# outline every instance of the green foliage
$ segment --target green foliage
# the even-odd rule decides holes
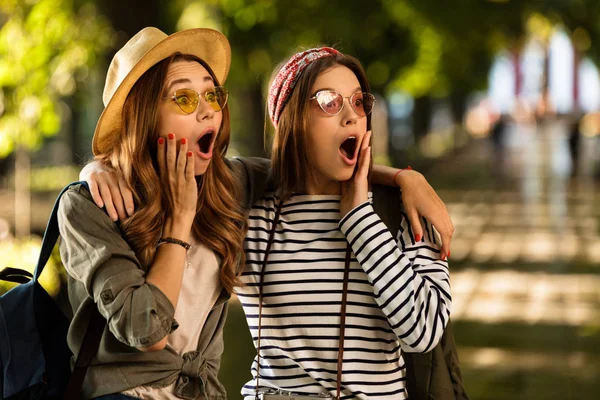
[[[69,183],[79,180],[79,172],[81,168],[75,165],[65,165],[61,166],[34,167],[31,171],[29,184],[32,191],[39,192],[58,192]]]
[[[95,6],[87,2],[76,11],[72,0],[3,1],[0,7],[0,109],[0,157],[5,157],[19,145],[31,150],[38,149],[44,138],[56,134],[61,126],[60,98],[73,95],[77,86],[87,75],[89,69],[110,45],[112,34],[108,23],[96,13]]]
[[[464,92],[484,86],[492,57],[500,47],[508,45],[523,32],[523,23],[528,13],[535,9],[526,2],[489,3],[478,0],[459,0],[449,4],[436,0],[374,0],[369,2],[353,0],[321,2],[312,0],[299,3],[282,0],[215,0],[201,1],[187,1],[178,29],[206,26],[221,30],[232,43],[233,58],[229,84],[236,87],[245,87],[259,84],[264,85],[277,64],[298,49],[324,44],[332,45],[349,54],[355,55],[364,65],[374,90],[401,89],[417,97],[427,95],[446,96],[457,89]]]
[[[242,87],[267,80],[273,68],[283,59],[299,48],[323,44],[334,45],[343,51],[358,57],[364,65],[375,89],[400,88],[415,96],[432,95],[445,96],[454,91],[466,92],[485,86],[491,60],[500,48],[519,46],[525,30],[525,22],[533,13],[542,13],[556,23],[564,23],[573,30],[579,27],[591,38],[600,35],[600,27],[597,16],[600,11],[600,3],[594,0],[548,0],[500,1],[458,0],[449,3],[436,0],[375,0],[367,2],[360,0],[291,2],[284,0],[191,0],[186,3],[185,10],[195,10],[196,18],[180,19],[178,29],[202,26],[208,26],[219,29],[227,35],[234,47],[231,82]],[[592,49],[593,55],[600,53]]]
[[[333,45],[343,51],[357,56],[364,64],[375,86],[383,88],[398,71],[398,67],[412,62],[413,47],[408,43],[409,33],[405,28],[394,23],[380,1],[366,2],[359,0],[336,1],[324,3],[319,1],[304,1],[300,3],[286,1],[244,0],[189,1],[178,24],[178,29],[207,26],[219,29],[228,37],[233,47],[232,67],[228,82],[231,86],[243,88],[265,84],[277,64],[297,50],[320,45]],[[189,18],[192,11],[197,18]]]

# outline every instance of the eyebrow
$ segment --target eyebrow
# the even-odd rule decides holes
[[[179,78],[181,79],[176,79],[170,82],[166,90],[167,93],[169,93],[172,87],[175,85],[183,83],[191,83],[191,80],[187,78]],[[203,77],[202,81],[205,82],[214,82],[213,78],[209,75],[207,75]]]
[[[329,90],[337,92],[338,91],[332,88],[327,87],[325,88],[321,88],[315,91],[311,96],[312,97],[314,97],[318,92],[323,91]],[[362,87],[358,86],[358,87],[354,89],[353,94],[358,92],[362,91]]]

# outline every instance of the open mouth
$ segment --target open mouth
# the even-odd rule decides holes
[[[202,136],[198,141],[199,148],[201,153],[207,154],[211,151],[211,147],[213,142],[214,134],[214,132],[208,132]]]
[[[340,147],[340,152],[343,156],[349,160],[353,160],[354,157],[357,144],[357,140],[355,136],[351,136],[342,143]]]

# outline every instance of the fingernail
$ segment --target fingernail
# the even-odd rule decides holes
[[[190,157],[194,154],[190,151],[187,152],[188,157]]]
[[[170,140],[174,139],[174,134],[173,133],[169,133],[168,136],[168,137]]]
[[[130,215],[132,215],[134,211],[134,209],[132,208],[127,208],[127,213]]]
[[[450,251],[448,251],[447,256],[449,259],[450,255]]]
[[[445,261],[446,260],[446,256],[444,255],[442,255],[441,258],[441,260]]]
[[[415,240],[416,242],[420,242],[421,241],[421,237],[418,233],[416,236],[415,234]]]
[[[163,139],[162,137],[158,139],[158,142],[160,145],[164,144],[164,137]]]
[[[181,144],[186,144],[187,141],[186,138],[182,138],[181,140]]]

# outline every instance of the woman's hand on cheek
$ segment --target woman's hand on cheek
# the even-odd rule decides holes
[[[341,216],[343,217],[354,208],[368,200],[368,178],[371,155],[371,147],[370,145],[371,131],[368,131],[361,142],[361,148],[359,153],[357,167],[351,179],[342,183],[341,191],[340,210]]]
[[[177,142],[173,133],[169,133],[166,141],[162,138],[159,139],[157,156],[161,179],[169,194],[169,204],[164,206],[170,207],[168,214],[175,218],[182,217],[187,219],[191,222],[195,216],[198,193],[194,172],[194,162],[193,153],[187,150],[188,148],[187,139],[181,138],[179,152],[177,152]]]
[[[110,218],[114,221],[123,220],[132,215],[135,211],[132,191],[121,175],[116,172],[111,168],[98,161],[92,161],[82,169],[79,176],[80,180],[86,181],[89,186],[90,192],[96,205],[101,208],[105,207]]]

